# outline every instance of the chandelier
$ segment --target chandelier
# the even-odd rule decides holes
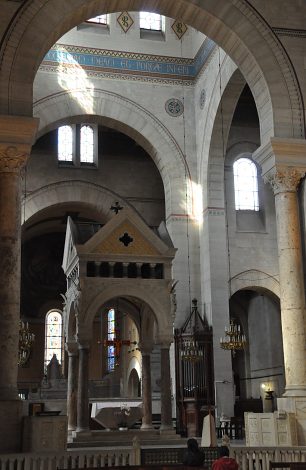
[[[18,361],[18,365],[20,366],[24,366],[27,362],[29,358],[32,346],[34,341],[35,335],[29,331],[29,327],[28,323],[24,323],[23,321],[20,321],[19,326],[19,340]]]
[[[242,332],[241,328],[239,324],[235,324],[233,320],[230,320],[230,326],[225,328],[225,337],[220,338],[220,347],[223,349],[232,351],[233,355],[235,355],[236,350],[243,350],[247,344],[246,337]]]

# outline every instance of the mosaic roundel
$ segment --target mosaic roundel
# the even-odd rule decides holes
[[[170,99],[165,102],[165,109],[168,114],[173,117],[177,117],[181,115],[182,114],[184,110],[184,106],[181,100],[173,98]]]
[[[200,95],[200,108],[203,109],[205,104],[206,98],[206,93],[205,89],[202,89]]]

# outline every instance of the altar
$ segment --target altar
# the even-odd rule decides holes
[[[117,402],[113,401],[93,402],[91,412],[91,418],[107,429],[124,429],[132,427],[143,415],[142,402],[140,401],[121,400]]]

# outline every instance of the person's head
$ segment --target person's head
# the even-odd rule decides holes
[[[229,457],[229,448],[226,446],[221,446],[219,449],[219,453],[220,457]]]
[[[192,438],[189,438],[187,442],[187,446],[189,451],[194,451],[192,452],[198,451],[198,443],[196,439]]]

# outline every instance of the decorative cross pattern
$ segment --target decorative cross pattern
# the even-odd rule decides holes
[[[181,21],[177,19],[171,26],[173,30],[178,38],[179,39],[181,39],[186,32],[188,28],[186,24]]]
[[[131,238],[130,236],[126,231],[123,236],[119,238],[119,241],[123,243],[126,248],[133,240],[132,236]]]
[[[118,201],[116,201],[114,206],[113,204],[110,209],[111,210],[115,212],[115,214],[118,214],[119,211],[123,209],[122,205],[121,207]]]
[[[127,32],[131,27],[133,25],[134,21],[128,12],[125,11],[121,13],[117,19],[118,24],[119,24],[124,32],[127,33]]]

